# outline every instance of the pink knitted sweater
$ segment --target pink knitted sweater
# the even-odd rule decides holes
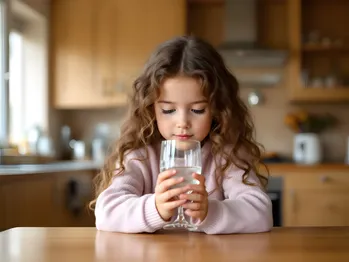
[[[130,233],[153,232],[162,228],[167,222],[163,221],[156,208],[154,191],[159,170],[160,146],[147,146],[149,158],[145,161],[134,160],[145,156],[145,149],[136,150],[127,155],[125,162],[125,171],[123,175],[114,177],[111,185],[98,196],[95,209],[96,223],[96,229],[104,231],[125,232]],[[209,197],[208,213],[204,221],[199,224],[198,231],[210,234],[251,233],[269,231],[273,223],[271,202],[267,194],[258,186],[249,186],[242,183],[242,170],[232,166],[227,172],[222,184],[222,190],[215,190]],[[202,149],[202,174],[206,179],[206,188],[209,193],[216,188],[214,173],[216,166],[211,150],[211,142],[206,142]],[[251,173],[249,181],[259,184],[257,177]]]

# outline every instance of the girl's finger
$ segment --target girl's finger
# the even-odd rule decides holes
[[[178,177],[174,178],[170,178],[164,181],[156,187],[156,193],[163,193],[167,191],[172,187],[173,187],[178,184],[184,181],[184,179],[183,177],[177,178]]]
[[[189,190],[191,190],[197,193],[199,193],[203,195],[207,195],[207,191],[206,191],[205,187],[204,187],[201,185],[196,185],[190,184],[192,185],[188,185]]]
[[[194,203],[186,203],[182,205],[183,208],[192,210],[193,211],[197,211],[202,210],[202,205],[201,203],[197,203],[193,202]]]
[[[206,197],[200,194],[197,194],[193,193],[191,194],[182,194],[178,197],[181,199],[183,199],[196,202],[202,202],[204,199]]]
[[[195,218],[199,219],[201,216],[202,211],[193,211],[189,209],[188,208],[185,212],[185,214],[193,218]]]
[[[170,169],[165,171],[164,171],[159,174],[157,181],[157,185],[161,184],[164,181],[172,177],[176,174],[176,170],[172,169]]]
[[[156,182],[156,185],[158,185],[162,183],[164,181],[172,177],[176,174],[176,170],[174,169],[167,169],[169,170],[165,170],[165,171],[160,173]]]
[[[167,202],[171,200],[173,198],[179,196],[179,195],[184,193],[187,192],[187,189],[184,187],[180,188],[177,188],[168,190],[162,193],[161,193],[159,198],[161,202]]]
[[[167,202],[163,204],[164,208],[168,210],[172,210],[177,208],[183,205],[186,201],[184,200],[174,200],[176,201]]]
[[[205,176],[195,173],[192,174],[194,175],[192,175],[194,179],[198,180],[200,185],[205,185]]]

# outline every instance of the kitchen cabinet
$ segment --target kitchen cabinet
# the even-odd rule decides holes
[[[288,98],[290,102],[332,103],[349,101],[349,37],[347,27],[349,23],[349,1],[343,0],[287,0],[283,1],[267,0],[259,0],[257,12],[258,30],[258,45],[263,47],[288,50],[287,64],[282,70],[284,78],[282,84],[287,86]],[[226,37],[224,29],[225,19],[225,0],[189,0],[188,11],[188,31],[205,39],[217,47],[223,44]],[[250,70],[262,71],[271,69],[251,68]],[[233,72],[239,72],[233,68]]]
[[[349,22],[349,2],[341,0],[325,1],[327,0],[288,0],[289,12],[289,34],[290,48],[289,69],[289,96],[291,101],[296,102],[340,102],[349,101],[349,41],[347,26]]]
[[[52,1],[51,20],[51,84],[53,91],[52,101],[55,108],[68,109],[91,108],[106,108],[126,105],[132,82],[139,73],[146,60],[155,47],[162,42],[175,36],[184,34],[186,30],[186,0],[150,0],[146,1],[130,0],[55,0]]]
[[[55,215],[54,217],[55,211],[52,202],[53,194],[51,194],[53,185],[51,179],[45,178],[37,179],[21,181],[19,180],[8,183],[1,184],[1,190],[4,196],[2,200],[4,203],[4,208],[2,213],[5,218],[5,228],[10,228],[20,226],[39,226],[45,224],[52,226],[54,223]]]
[[[283,176],[284,180],[283,203],[283,226],[349,226],[349,171],[338,171],[336,172],[318,171],[315,173],[310,172],[306,173],[290,173]]]
[[[58,108],[63,108],[84,107],[90,104],[95,105],[100,104],[103,100],[103,96],[99,86],[95,86],[94,57],[94,53],[95,39],[92,26],[94,15],[94,0],[60,0],[58,1],[52,1],[51,28],[51,66],[50,70],[51,76],[51,84],[53,96],[52,97],[54,106]]]
[[[73,226],[94,226],[94,214],[86,208],[88,203],[93,197],[92,190],[92,178],[96,175],[94,171],[88,170],[84,171],[33,174],[2,176],[0,184],[0,195],[1,211],[0,230],[15,227],[38,227],[45,226],[50,227]],[[71,185],[75,185],[75,190],[73,187],[73,193]]]
[[[226,17],[226,0],[188,0],[188,33],[193,34],[202,38],[209,42],[214,46],[218,48],[227,43],[228,39],[226,28],[227,24]],[[288,31],[289,28],[288,23],[288,0],[284,1],[266,0],[257,0],[257,20],[256,29],[258,32],[257,41],[256,45],[266,48],[286,50],[289,46]]]
[[[97,172],[98,171],[87,171],[71,173],[66,173],[55,178],[55,184],[53,191],[55,195],[53,201],[56,207],[55,214],[57,216],[55,223],[59,226],[67,225],[72,226],[95,226],[95,219],[94,212],[87,207],[89,203],[94,197],[92,181]]]
[[[0,211],[1,209],[0,218],[0,232],[5,229],[5,215],[3,214],[5,209],[4,201],[3,200],[5,197],[2,189],[1,188],[1,184],[0,187]]]

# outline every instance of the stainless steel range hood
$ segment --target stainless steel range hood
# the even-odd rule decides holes
[[[282,71],[280,70],[284,65],[288,55],[286,50],[278,50],[262,47],[258,45],[257,10],[257,0],[226,0],[225,7],[225,17],[224,40],[222,44],[218,49],[228,65],[236,75],[241,84],[258,85],[273,85],[278,83],[282,77]]]

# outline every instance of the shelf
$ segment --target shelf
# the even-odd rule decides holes
[[[317,45],[311,45],[307,44],[309,45],[303,45],[302,50],[308,52],[313,52],[324,51],[329,52],[333,51],[337,52],[339,51],[343,52],[347,52],[349,51],[349,47],[339,47],[335,46]]]
[[[288,12],[289,46],[291,51],[291,55],[289,59],[288,72],[289,102],[327,103],[349,103],[349,86],[323,87],[303,87],[301,78],[303,80],[302,70],[306,69],[310,76],[324,76],[333,73],[338,73],[344,82],[349,73],[349,44],[348,28],[349,18],[348,14],[349,0],[288,0]]]
[[[188,3],[191,4],[219,4],[223,5],[225,4],[225,0],[188,0]]]
[[[321,88],[320,87],[314,88],[310,88],[312,87],[306,88],[300,87],[298,88],[293,90],[290,97],[291,101],[298,102],[349,102],[349,87],[345,87],[325,88],[327,87]]]

